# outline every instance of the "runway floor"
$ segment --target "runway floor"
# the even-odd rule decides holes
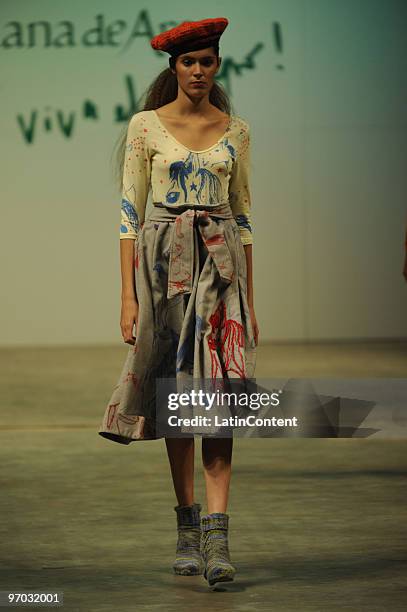
[[[126,447],[101,438],[97,432],[108,397],[119,373],[127,347],[1,349],[0,377],[3,402],[0,431],[1,463],[0,590],[64,592],[64,610],[93,611],[259,611],[401,611],[407,608],[407,441],[403,439],[235,439],[229,510],[230,518],[230,552],[237,571],[235,582],[210,592],[203,577],[177,577],[171,572],[176,540],[175,500],[164,440],[135,442]],[[407,343],[370,342],[349,344],[275,344],[258,347],[257,377],[293,377],[407,378]],[[199,439],[196,443],[196,499],[206,508]]]

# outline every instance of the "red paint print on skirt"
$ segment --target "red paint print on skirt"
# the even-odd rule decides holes
[[[245,369],[244,356],[242,349],[244,346],[244,330],[242,324],[233,319],[227,319],[226,307],[224,301],[220,300],[218,307],[209,319],[212,330],[208,339],[208,343],[211,353],[211,363],[212,367],[211,374],[212,378],[222,377],[231,372],[236,373],[241,379],[246,377]],[[222,359],[220,364],[223,371],[219,372],[219,361],[218,350],[220,350]]]

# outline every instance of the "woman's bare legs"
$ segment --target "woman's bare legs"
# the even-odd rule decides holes
[[[229,438],[202,438],[202,456],[207,497],[208,513],[226,513],[231,475],[231,466],[233,443],[233,437]]]
[[[225,513],[227,507],[230,481],[231,477],[231,466],[233,443],[233,438],[202,438],[202,456],[206,489],[208,513],[221,512]],[[179,505],[191,505],[194,501],[194,438],[165,438],[175,492]]]
[[[176,497],[179,505],[185,506],[190,505],[194,502],[194,437],[190,438],[165,438],[166,446],[169,459]]]

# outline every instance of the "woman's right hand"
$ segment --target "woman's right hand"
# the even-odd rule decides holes
[[[136,340],[137,332],[138,315],[139,307],[138,303],[134,297],[130,297],[126,298],[122,298],[121,317],[120,323],[121,331],[124,342],[134,346]],[[136,336],[133,335],[133,329],[134,325],[136,328]]]

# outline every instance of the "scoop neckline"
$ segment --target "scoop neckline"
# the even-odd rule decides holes
[[[173,141],[186,150],[192,153],[203,153],[211,150],[217,146],[223,140],[230,129],[233,119],[233,114],[229,114],[229,121],[225,131],[222,136],[218,139],[216,143],[207,148],[203,150],[193,150],[187,147],[177,140],[172,134],[164,125],[161,121],[159,116],[155,109],[151,109],[158,123],[163,129],[171,137]]]

